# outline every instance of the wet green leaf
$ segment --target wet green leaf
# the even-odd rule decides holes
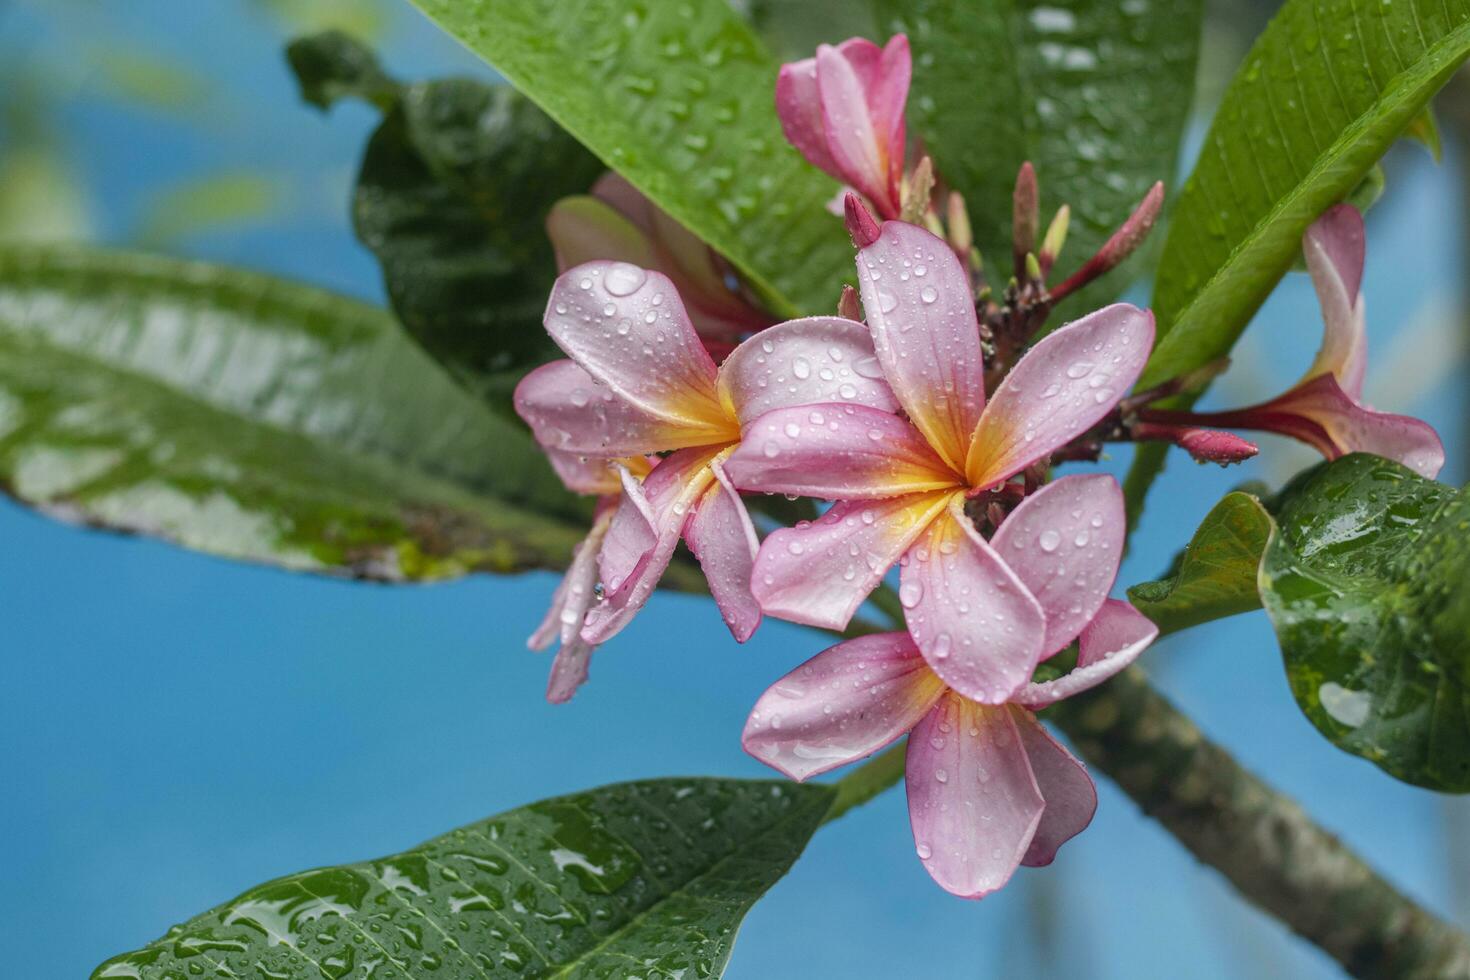
[[[838,186],[802,160],[783,138],[773,105],[777,64],[725,0],[648,3],[643,0],[489,0],[471,5],[453,0],[414,0],[417,6],[468,47],[487,60],[579,140],[685,226],[727,258],[784,314],[830,312],[843,278],[852,275],[852,250],[840,221],[824,210]]]
[[[909,114],[946,181],[966,196],[978,245],[1002,284],[1010,269],[1012,193],[1018,168],[1028,159],[1036,167],[1042,196],[1043,225],[1062,202],[1072,205],[1071,227],[1058,271],[1067,272],[1091,255],[1124,220],[1155,181],[1173,182],[1181,133],[1194,91],[1202,11],[1201,0],[990,0],[962,5],[944,0],[876,0],[884,28],[907,31],[914,51],[915,69]]]
[[[385,119],[368,142],[352,202],[356,234],[380,261],[393,309],[412,336],[462,384],[509,417],[513,388],[527,370],[561,355],[541,325],[546,299],[556,274],[555,259],[543,226],[550,207],[564,196],[585,193],[603,170],[601,163],[524,96],[507,86],[453,79],[400,86],[385,74],[370,50],[347,36],[332,32],[294,41],[287,54],[306,100],[323,107],[351,95],[383,108]]]
[[[1179,199],[1161,257],[1153,302],[1161,336],[1142,384],[1156,383],[1225,355],[1298,252],[1302,233],[1323,210],[1350,194],[1395,139],[1422,113],[1429,99],[1470,52],[1470,0],[1288,0],[1245,58],[1209,129],[1200,158]]]
[[[144,948],[107,961],[92,977],[146,980],[193,976],[196,965],[212,976],[265,977],[283,980],[378,976],[463,978],[518,977],[640,977],[646,980],[721,976],[741,921],[754,902],[786,872],[828,810],[833,794],[828,787],[725,779],[670,779],[621,784],[538,802],[459,829],[395,856],[295,874],[267,883],[175,928]]]
[[[379,259],[393,309],[413,337],[463,384],[507,416],[515,384],[531,368],[561,355],[546,333],[541,320],[556,271],[553,251],[544,229],[546,213],[560,197],[585,192],[603,170],[601,164],[532,103],[508,86],[455,79],[406,86],[397,104],[368,142],[354,195],[353,214],[357,234]]]
[[[1307,717],[1334,745],[1370,760],[1400,780],[1440,791],[1470,792],[1470,570],[1470,493],[1425,479],[1397,464],[1373,456],[1355,455],[1310,470],[1286,489],[1260,573],[1261,598],[1276,628],[1294,696]]]
[[[17,499],[61,519],[163,537],[202,551],[310,571],[386,580],[443,578],[477,570],[502,572],[563,565],[586,528],[586,502],[564,492],[526,435],[466,394],[408,341],[383,311],[312,288],[219,266],[82,248],[0,247],[0,487]]]
[[[1159,263],[1153,302],[1160,337],[1140,386],[1155,384],[1226,355],[1257,309],[1298,255],[1303,231],[1329,206],[1353,194],[1386,150],[1424,112],[1429,100],[1470,52],[1470,0],[1288,0],[1252,48],[1223,97],[1194,170],[1178,200]],[[1141,510],[1146,493],[1163,466],[1167,445],[1141,447],[1126,483],[1131,517]]]
[[[1167,634],[1198,624],[1259,608],[1261,604],[1257,588],[1257,571],[1270,531],[1270,519],[1257,497],[1240,491],[1226,495],[1205,517],[1167,579],[1138,584],[1128,589],[1129,600]]]

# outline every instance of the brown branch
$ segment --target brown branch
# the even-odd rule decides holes
[[[1082,755],[1115,782],[1203,862],[1219,870],[1243,896],[1337,960],[1353,977],[1401,980],[1470,978],[1470,939],[1418,905],[1374,871],[1336,837],[1317,825],[1301,807],[1243,768],[1151,686],[1142,670],[1130,668],[1101,687],[1049,709],[1044,715],[1064,730]]]

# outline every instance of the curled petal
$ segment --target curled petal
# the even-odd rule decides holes
[[[699,501],[685,531],[685,539],[701,566],[713,596],[735,640],[743,643],[751,636],[761,621],[761,610],[750,589],[751,576],[758,543],[756,532],[740,497],[717,459],[709,465],[714,478]]]
[[[748,753],[793,779],[801,781],[872,754],[909,731],[928,713],[945,690],[943,683],[931,672],[906,634],[901,632],[867,636],[841,643],[817,655],[775,683],[760,697],[746,724],[741,742]]]
[[[658,267],[659,259],[648,235],[611,204],[591,195],[577,195],[558,200],[547,214],[546,229],[553,246],[559,273],[595,259],[627,262],[645,268]]]
[[[553,469],[566,487],[576,493],[588,495],[617,495],[621,489],[621,483],[612,459],[601,457],[587,457],[542,446]],[[627,457],[621,461],[630,465],[637,461],[642,461],[642,457]],[[646,474],[648,468],[645,461],[642,472]]]
[[[962,898],[980,898],[1003,887],[1029,851],[1046,806],[1011,712],[1003,707],[980,706],[949,690],[913,730],[908,743],[905,776],[911,825],[918,855],[930,875],[944,889]]]
[[[536,368],[523,377],[515,390],[514,405],[518,415],[530,426],[537,441],[546,449],[574,456],[594,456],[606,458],[660,452],[709,443],[709,429],[689,426],[642,410],[630,404],[571,360],[557,360]]]
[[[741,344],[719,367],[718,389],[722,401],[743,425],[776,408],[828,402],[861,405],[893,413],[899,407],[881,374],[866,326],[840,317],[819,316],[793,320],[769,328]]]
[[[1102,683],[1132,663],[1157,637],[1159,628],[1125,601],[1109,599],[1081,635],[1077,667],[1066,675],[1051,681],[1028,684],[1012,699],[1014,703],[1036,711]]]
[[[1097,806],[1096,787],[1082,764],[1057,742],[1031,712],[1011,705],[1010,711],[1046,806],[1033,839],[1021,863],[1032,868],[1051,864],[1060,846],[1086,828],[1091,821]]]
[[[1105,601],[1117,575],[1125,538],[1126,524],[1123,496],[1114,477],[1104,474],[1076,474],[1056,480],[1025,499],[1003,522],[989,543],[1042,606],[1046,619],[1042,657],[1050,656],[1070,644],[1093,619]]]
[[[1361,283],[1366,249],[1364,224],[1361,213],[1350,204],[1339,204],[1326,212],[1308,229],[1303,238],[1303,251],[1324,317],[1324,337],[1322,345],[1304,380],[1325,373],[1334,375],[1343,391],[1355,401],[1360,398],[1366,369],[1366,341],[1365,310],[1361,294]]]
[[[730,471],[737,485],[746,490],[802,495],[828,499],[878,499],[957,486],[960,478],[941,461],[909,421],[877,409],[841,404],[817,404],[775,410],[746,425],[741,445],[730,461]]]
[[[752,578],[752,589],[766,614],[816,627],[840,630],[846,628],[857,609],[925,528],[946,506],[953,491],[940,491],[883,500],[846,501],[834,504],[818,521],[772,532],[761,545]]]
[[[897,399],[936,452],[957,470],[963,470],[967,448],[986,403],[978,325],[969,277],[948,245],[925,229],[892,220],[883,224],[879,239],[859,252],[857,263],[859,286],[878,361]]]
[[[970,440],[966,470],[972,486],[987,486],[1007,478],[1054,451],[1104,418],[1133,385],[1150,355],[1154,334],[1153,313],[1125,304],[1113,304],[1057,330],[1038,343],[1017,364],[997,388]]]
[[[1353,401],[1331,375],[1320,375],[1262,407],[1260,414],[1295,416],[1319,427],[1326,441],[1317,438],[1311,428],[1294,425],[1288,418],[1279,430],[1314,445],[1330,460],[1354,452],[1367,452],[1399,462],[1427,478],[1436,477],[1445,460],[1443,444],[1434,429],[1426,423],[1413,417],[1373,411]]]
[[[951,687],[969,699],[987,704],[1003,704],[1028,681],[1042,653],[1046,621],[1042,607],[1010,568],[975,530],[962,509],[962,498],[953,498],[947,513],[931,523],[928,531],[910,550],[901,571],[900,597],[909,631],[931,667]]]
[[[573,360],[625,402],[644,413],[698,433],[706,445],[738,438],[738,429],[721,406],[715,391],[716,367],[693,328],[677,292],[667,276],[626,263],[593,260],[558,276],[543,321],[550,336]]]
[[[589,612],[581,636],[587,643],[603,643],[627,625],[652,594],[667,567],[692,510],[714,478],[709,464],[718,454],[705,449],[685,449],[663,458],[639,487],[630,477],[624,476],[624,494],[604,542],[600,562],[606,594],[602,602]]]
[[[875,203],[885,216],[896,216],[897,202],[889,188],[887,155],[875,129],[863,81],[853,63],[836,47],[820,45],[815,59],[822,115],[822,123],[827,149],[839,175]]]
[[[594,647],[581,639],[580,632],[587,612],[595,601],[595,589],[599,576],[597,556],[613,517],[611,508],[604,508],[595,520],[587,537],[578,546],[565,575],[556,590],[546,617],[527,643],[533,649],[543,649],[555,639],[561,643],[553,664],[546,694],[547,700],[553,703],[566,702],[587,678],[589,660]]]

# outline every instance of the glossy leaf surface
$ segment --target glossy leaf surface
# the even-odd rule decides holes
[[[1353,455],[1307,472],[1284,491],[1276,530],[1261,566],[1260,586],[1263,603],[1277,629],[1293,693],[1308,718],[1332,743],[1369,760],[1401,780],[1441,791],[1470,792],[1470,581],[1470,493],[1421,478],[1403,466],[1371,456]]]
[[[773,103],[778,65],[725,0],[649,3],[638,0],[489,0],[471,5],[453,0],[414,0],[417,6],[459,40],[488,61],[608,165],[618,171],[677,220],[731,261],[784,315],[830,312],[843,279],[851,277],[852,250],[840,221],[824,209],[838,185],[805,162],[783,139]]]
[[[526,435],[461,390],[378,309],[302,285],[209,264],[83,249],[13,247],[0,250],[0,485],[17,500],[64,520],[163,537],[198,550],[302,570],[394,581],[564,565],[585,529],[587,504],[563,490]]]
[[[457,830],[399,854],[363,863],[303,872],[266,883],[181,925],[142,949],[114,958],[98,968],[93,978],[148,980],[203,975],[309,980],[374,977],[612,977],[673,978],[717,977],[724,972],[741,919],[755,901],[787,871],[827,811],[834,793],[825,787],[765,781],[670,779],[619,784],[532,804]]]
[[[1127,594],[1135,607],[1167,633],[1261,607],[1257,587],[1257,570],[1270,533],[1270,519],[1258,498],[1240,491],[1226,495],[1205,517],[1168,578],[1131,587]]]
[[[1247,322],[1296,257],[1304,231],[1327,207],[1351,194],[1390,145],[1423,111],[1429,99],[1470,52],[1470,2],[1459,0],[1288,0],[1250,51],[1226,92],[1208,133],[1198,162],[1179,197],[1160,262],[1153,301],[1161,337],[1141,384],[1148,385],[1203,365],[1227,353]]]
[[[940,0],[877,0],[884,32],[907,30],[916,58],[909,114],[945,180],[966,196],[978,246],[1002,283],[1009,271],[1013,187],[1020,164],[1028,160],[1036,167],[1042,196],[1043,224],[1061,203],[1071,204],[1071,227],[1058,269],[1065,274],[1091,255],[1130,213],[1155,181],[1172,182],[1183,127],[1193,95],[1202,11],[1200,0],[1152,0],[1120,3],[1113,0],[990,0],[961,4]]]

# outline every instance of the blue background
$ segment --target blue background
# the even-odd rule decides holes
[[[465,822],[541,797],[626,778],[673,774],[769,775],[739,750],[738,733],[751,702],[774,677],[817,650],[814,634],[773,621],[744,649],[731,642],[711,606],[692,598],[659,594],[631,628],[598,655],[592,681],[568,707],[541,701],[548,660],[523,648],[555,584],[548,573],[404,589],[341,583],[223,562],[159,544],[67,528],[0,502],[0,930],[9,977],[74,977],[255,883],[289,871],[392,853]],[[77,200],[69,235],[154,246],[281,273],[381,301],[376,266],[352,238],[346,216],[351,176],[374,114],[354,105],[323,116],[299,104],[279,47],[302,24],[273,3],[140,0],[107,8],[77,0],[30,0],[0,7],[0,62],[44,80],[39,137]],[[932,885],[915,859],[901,792],[892,792],[821,832],[796,867],[747,918],[729,975],[739,978],[843,976],[1335,977],[1328,959],[1246,905],[1102,777],[1097,821],[1046,871],[1023,871],[1004,892],[977,904],[952,899]],[[1465,923],[1469,883],[1464,855],[1470,809],[1398,783],[1321,741],[1290,700],[1270,626],[1259,612],[1170,638],[1146,656],[1158,683],[1215,739],[1309,810],[1419,900]],[[1405,147],[1390,157],[1388,195],[1371,216],[1367,291],[1372,347],[1369,400],[1428,418],[1452,449],[1445,479],[1462,483],[1465,438],[1457,168]],[[1175,462],[1159,488],[1119,585],[1153,577],[1220,494],[1250,475],[1278,481],[1313,457],[1288,444],[1268,440],[1263,462],[1228,472]],[[1321,326],[1307,280],[1292,275],[1251,328],[1215,404],[1279,391],[1309,363]],[[403,77],[487,72],[403,4],[363,5],[391,68]],[[248,172],[265,181],[257,205],[159,236],[151,232],[179,183]],[[117,54],[169,66],[174,85],[128,85]],[[14,111],[19,89],[0,80],[0,107]],[[22,147],[12,124],[0,155]]]

